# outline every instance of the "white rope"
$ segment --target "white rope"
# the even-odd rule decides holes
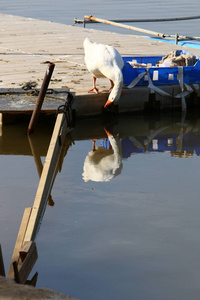
[[[183,68],[182,66],[178,66],[178,74],[177,79],[179,80],[180,90],[181,88],[181,93],[177,94],[174,98],[181,98],[182,103],[182,111],[186,111],[186,105],[185,96],[186,96],[193,92],[194,90],[195,89],[198,90],[199,86],[200,85],[193,85],[194,87],[194,89],[192,87],[185,83],[184,84],[183,73]],[[128,88],[132,88],[136,86],[139,81],[146,75],[148,76],[148,83],[149,81],[148,87],[155,92],[163,96],[172,97],[174,97],[173,96],[163,90],[157,86],[154,85],[151,79],[149,72],[149,68],[146,68],[146,72],[139,73],[139,74],[128,86]]]
[[[180,95],[182,103],[182,111],[186,111],[187,106],[186,108],[185,93],[184,89],[183,74],[183,68],[182,66],[178,66],[178,74],[177,79],[178,77],[180,87],[181,89],[181,93]],[[176,98],[178,98],[177,96]]]
[[[149,69],[147,69],[147,72],[149,84],[148,87],[153,90],[153,91],[158,93],[159,94],[163,96],[167,96],[171,97],[171,96],[170,94],[166,92],[154,85],[152,81],[149,73]]]
[[[137,86],[137,83],[148,73],[144,72],[141,72],[143,73],[139,73],[139,74],[128,86],[128,88],[133,88],[136,84]]]

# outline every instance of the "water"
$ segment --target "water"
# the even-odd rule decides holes
[[[37,286],[50,288],[84,300],[112,299],[173,300],[198,300],[200,291],[199,282],[200,271],[199,254],[200,243],[199,232],[199,185],[200,121],[199,116],[187,117],[183,124],[180,115],[169,114],[150,118],[141,116],[121,117],[112,124],[106,124],[99,120],[78,121],[72,133],[72,139],[75,143],[68,150],[63,163],[61,173],[57,174],[51,195],[55,205],[47,208],[36,240],[39,256],[31,275],[39,271]],[[27,123],[3,126],[0,136],[0,188],[1,192],[0,211],[0,234],[6,271],[8,269],[24,208],[32,206],[39,181],[37,161],[40,167],[44,162],[52,132],[53,126],[41,124],[29,141],[26,135]],[[61,1],[0,1],[0,12],[19,15],[68,24],[72,24],[75,17],[81,19],[86,14],[108,19],[127,18],[148,18],[190,16],[198,14],[200,2],[196,1],[103,1],[99,2],[75,0],[71,2]],[[99,178],[105,178],[110,181],[95,181],[97,177],[85,182],[83,176],[85,160],[92,149],[92,139],[97,139],[96,144],[100,148],[103,142],[108,145],[104,128],[112,133],[117,145],[121,147],[121,155],[116,154],[116,160],[106,164],[106,173],[97,174]],[[194,21],[136,24],[132,25],[162,32],[199,36],[199,19]],[[131,32],[99,24],[94,24],[87,27],[126,33]]]
[[[199,117],[186,118],[183,123],[181,116],[168,114],[153,117],[133,116],[121,117],[108,123],[98,119],[94,119],[78,121],[70,136],[73,142],[69,148],[63,162],[61,173],[57,174],[52,193],[52,198],[55,204],[47,208],[36,240],[39,256],[32,273],[39,272],[37,287],[48,287],[81,299],[148,299],[199,299],[199,276],[200,272],[199,253],[200,242],[199,235],[199,187],[200,121]],[[41,124],[29,141],[26,133],[27,123],[16,126],[16,124],[3,126],[0,141],[0,152],[1,173],[0,234],[6,268],[8,267],[24,208],[32,206],[39,179],[38,172],[38,161],[43,163],[53,128]],[[96,139],[97,152],[102,153],[101,148],[104,144],[103,158],[109,151],[109,144],[104,127],[112,134],[117,146],[115,152],[117,163],[105,164],[114,171],[108,181],[84,181],[83,172],[86,158],[92,149],[92,140]],[[103,163],[100,170],[105,170]]]

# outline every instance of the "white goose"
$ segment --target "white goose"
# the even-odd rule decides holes
[[[101,91],[97,89],[96,84],[96,78],[105,77],[109,79],[111,83],[111,85],[109,97],[104,107],[109,106],[112,102],[117,101],[120,97],[122,91],[123,81],[122,69],[124,64],[122,57],[119,53],[114,47],[102,44],[94,43],[89,40],[87,37],[84,41],[85,61],[87,68],[93,76],[93,88],[89,92],[99,93]]]

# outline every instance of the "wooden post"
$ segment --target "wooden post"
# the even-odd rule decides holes
[[[4,276],[5,278],[5,270],[4,266],[3,257],[1,246],[1,243],[0,246],[0,276]]]
[[[3,125],[3,115],[4,114],[0,113],[0,125]]]
[[[28,127],[27,134],[31,134],[33,132],[38,119],[41,109],[46,93],[51,77],[55,66],[55,64],[51,63],[50,62],[46,71],[44,79],[41,87],[40,92],[38,96],[37,102],[36,102],[34,110],[32,114],[32,116]]]

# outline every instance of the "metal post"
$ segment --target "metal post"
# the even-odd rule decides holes
[[[175,35],[175,44],[179,44],[178,43],[179,36],[177,32]]]
[[[46,93],[51,77],[55,66],[56,65],[52,63],[50,61],[47,69],[45,75],[38,97],[34,110],[32,114],[30,122],[28,128],[27,133],[28,135],[32,133],[33,132],[39,116],[41,109]]]

